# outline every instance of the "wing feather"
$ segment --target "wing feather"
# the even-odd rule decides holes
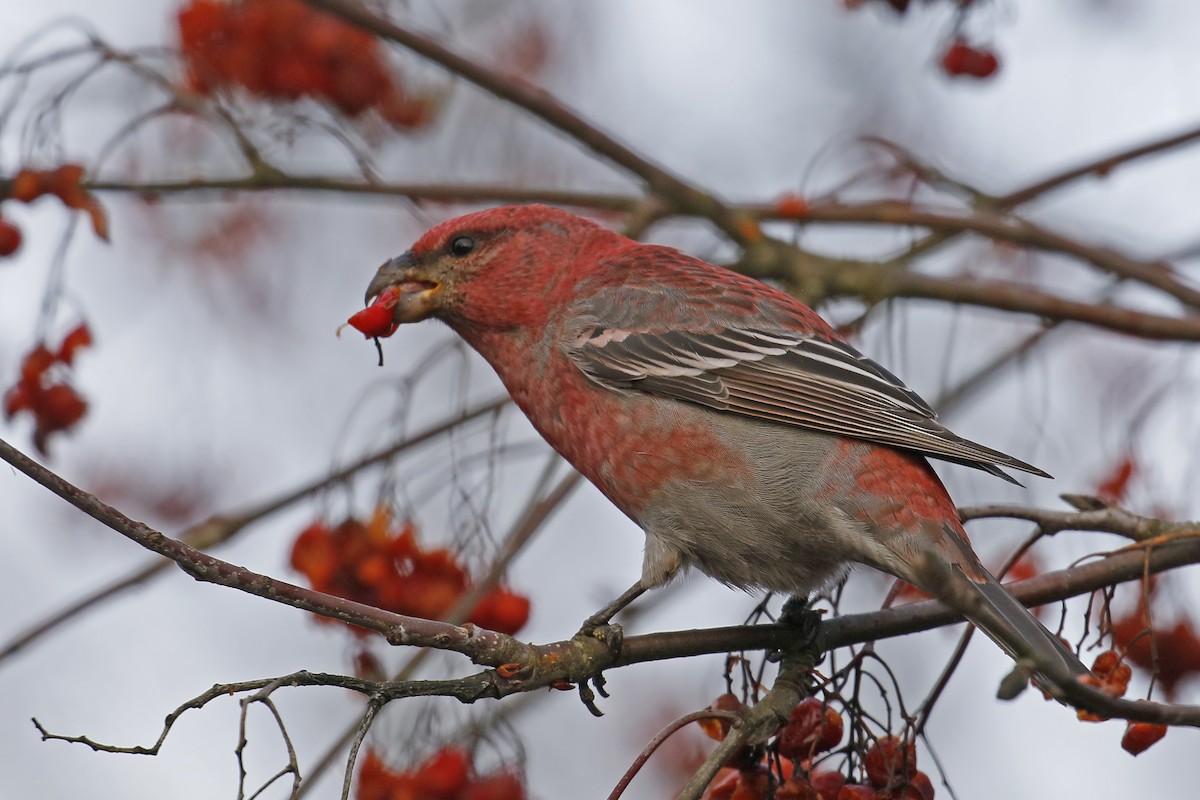
[[[590,379],[611,389],[640,391],[776,423],[801,427],[900,448],[978,468],[1012,481],[1000,466],[1045,476],[1045,472],[1008,455],[957,436],[938,422],[932,408],[894,375],[847,344],[814,333],[726,326],[710,330],[619,330],[592,323],[574,341],[567,353]]]

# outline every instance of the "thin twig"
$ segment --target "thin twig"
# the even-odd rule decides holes
[[[512,401],[504,395],[424,429],[329,474],[315,478],[272,499],[233,513],[216,515],[183,531],[177,538],[201,550],[209,550],[232,539],[250,525],[315,493],[348,480],[362,470],[390,460],[406,450],[422,445],[468,422],[499,410]],[[0,648],[0,662],[70,621],[78,619],[86,612],[99,608],[104,601],[145,582],[169,569],[173,562],[165,560],[143,566],[127,576],[81,597],[64,608],[57,610],[19,634]]]
[[[524,512],[504,538],[489,567],[472,586],[443,617],[446,622],[457,625],[465,621],[483,597],[495,587],[511,562],[528,543],[532,537],[579,484],[580,474],[573,471],[544,496],[533,495]],[[316,781],[334,762],[347,745],[352,742],[358,726],[347,729],[328,745],[311,770],[308,781],[302,786],[297,799],[307,794]],[[413,655],[390,679],[395,682],[404,681],[416,675],[420,667],[435,650],[423,649]]]
[[[734,712],[717,710],[709,708],[690,712],[672,721],[649,741],[620,779],[610,794],[608,800],[618,800],[632,781],[654,753],[675,733],[688,725],[701,720],[710,719],[725,721],[733,728],[740,726],[743,718]]]
[[[1200,140],[1200,125],[1178,133],[1110,154],[1063,171],[1005,195],[996,198],[996,205],[1002,208],[1009,208],[1023,204],[1089,175],[1106,177],[1117,167],[1147,156],[1159,154]]]
[[[744,241],[744,235],[736,219],[716,197],[699,189],[607,134],[540,88],[526,81],[475,62],[422,34],[393,22],[352,0],[304,0],[311,6],[328,12],[381,37],[399,44],[499,98],[525,110],[597,154],[641,178],[653,193],[659,195],[681,210],[708,218],[735,241]]]
[[[441,695],[472,703],[482,697],[500,697],[541,687],[593,679],[609,668],[635,663],[716,652],[786,647],[795,637],[791,626],[750,626],[625,638],[618,649],[589,635],[541,646],[524,644],[503,634],[395,614],[278,581],[201,553],[129,518],[62,479],[0,440],[0,458],[90,515],[139,544],[171,558],[197,579],[222,585],[382,633],[393,644],[433,647],[465,654],[477,663],[494,666],[513,663],[532,666],[529,675],[519,673],[501,678],[492,670],[455,680],[409,682],[388,687],[398,697]],[[1082,564],[1012,585],[1011,590],[1022,602],[1039,605],[1164,570],[1200,562],[1200,536],[1192,533],[1162,538]],[[1048,677],[1061,700],[1109,717],[1200,727],[1200,707],[1122,700],[1063,676],[1058,662],[1030,657],[1034,671]],[[821,651],[959,621],[956,613],[933,601],[874,613],[835,618],[824,622],[818,636]]]

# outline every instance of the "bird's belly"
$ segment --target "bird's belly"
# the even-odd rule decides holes
[[[723,470],[665,482],[635,518],[648,534],[647,554],[657,549],[674,554],[682,566],[692,566],[729,585],[805,594],[844,577],[849,561],[863,561],[863,525],[844,512],[840,488],[847,483],[831,473],[837,469],[836,440],[826,435],[698,409],[715,437],[714,450],[730,449],[739,454],[740,471]]]
[[[653,586],[666,581],[681,567],[693,567],[729,585],[805,594],[844,576],[848,562],[864,560],[862,527],[839,509],[842,480],[831,480],[831,457],[838,440],[825,434],[764,422],[634,392],[599,390],[577,374],[553,377],[540,387],[508,387],[547,441],[643,529],[647,537],[643,582]]]
[[[788,508],[773,507],[743,487],[701,482],[671,485],[649,504],[640,521],[649,540],[647,548],[675,552],[681,565],[694,567],[725,584],[742,588],[759,588],[804,595],[844,576],[849,561],[858,560],[852,551],[856,532],[852,523],[811,503],[796,502],[787,504]]]

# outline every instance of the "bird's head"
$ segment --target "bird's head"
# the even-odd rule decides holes
[[[586,273],[586,265],[601,260],[595,257],[620,247],[624,238],[581,217],[539,204],[488,209],[442,222],[422,235],[411,249],[382,265],[366,290],[367,303],[389,290],[394,294],[393,321],[398,325],[437,316],[452,325],[475,325],[493,328],[513,328],[542,322],[558,291],[566,291]]]

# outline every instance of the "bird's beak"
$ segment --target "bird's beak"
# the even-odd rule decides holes
[[[393,287],[399,291],[393,310],[393,318],[396,323],[408,323],[423,320],[436,312],[442,285],[416,266],[410,252],[406,252],[381,266],[367,288],[365,301],[368,305],[385,290]]]

